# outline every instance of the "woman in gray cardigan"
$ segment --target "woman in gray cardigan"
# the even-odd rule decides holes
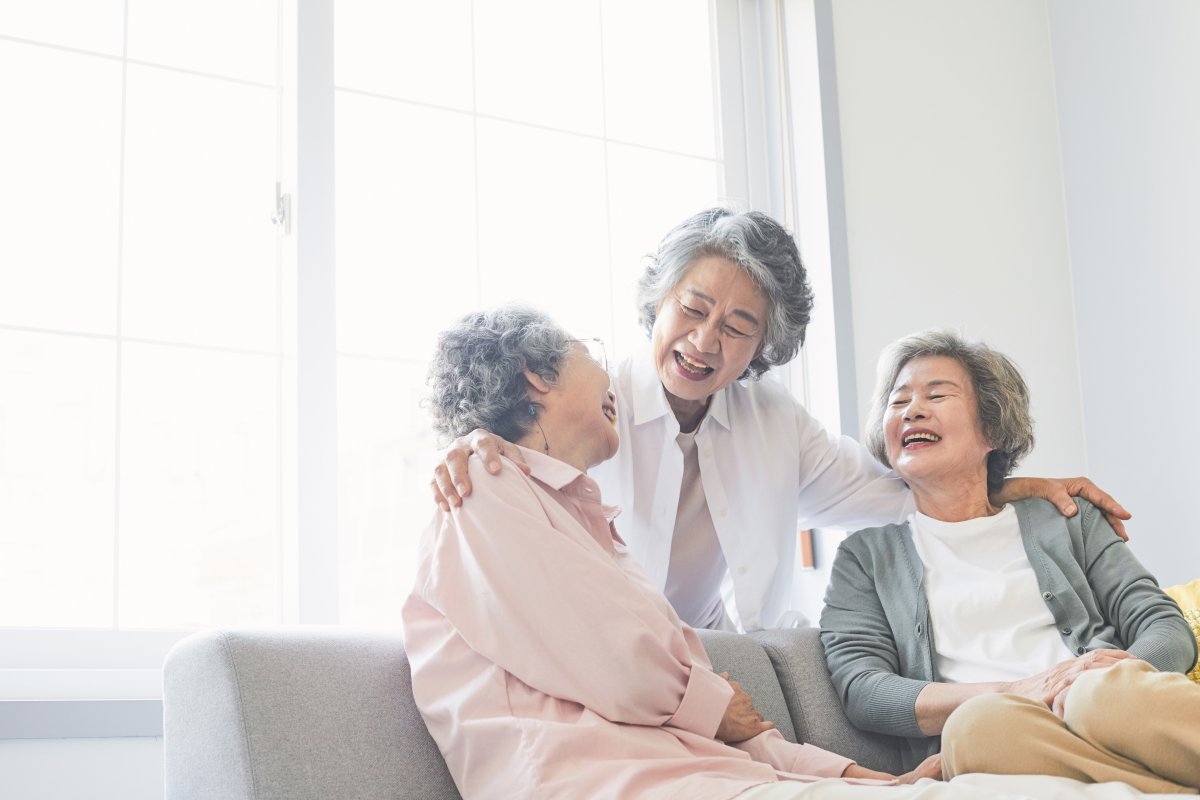
[[[1088,781],[1123,781],[1150,793],[1200,788],[1200,740],[1194,735],[1200,715],[1200,688],[1182,675],[1196,662],[1196,642],[1178,609],[1091,503],[1080,500],[1080,514],[1063,518],[1051,504],[1036,499],[995,506],[988,490],[1004,479],[1033,445],[1028,391],[1016,367],[1003,355],[951,332],[930,331],[899,340],[882,355],[877,390],[867,430],[867,447],[901,476],[913,491],[918,510],[905,523],[857,532],[839,547],[820,622],[830,672],[850,718],[861,728],[906,738],[906,760],[913,765],[941,747],[946,778],[969,771],[1052,774]]]

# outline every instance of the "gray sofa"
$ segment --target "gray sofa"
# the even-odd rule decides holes
[[[220,798],[224,800],[348,800],[352,798],[434,800],[460,798],[453,782],[413,702],[408,662],[399,636],[331,628],[306,628],[216,631],[192,635],[171,650],[164,667],[164,730],[166,799]],[[764,715],[790,740],[808,742],[854,758],[864,765],[891,772],[900,770],[900,751],[891,737],[860,732],[847,721],[831,684],[815,629],[765,631],[749,635],[703,632],[704,644],[716,668],[742,683]]]

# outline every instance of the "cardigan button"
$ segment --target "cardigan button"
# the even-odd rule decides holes
[[[1085,654],[1086,650],[1083,646],[1077,648],[1077,655],[1081,655]]]
[[[1066,627],[1062,629],[1062,634],[1065,635],[1069,635],[1072,633],[1072,629],[1070,627]]]
[[[1043,593],[1043,599],[1048,601],[1053,599],[1054,595],[1051,592],[1047,591]]]

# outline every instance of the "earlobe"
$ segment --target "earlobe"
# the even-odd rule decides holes
[[[549,393],[551,389],[551,385],[544,380],[540,375],[528,369],[524,369],[524,374],[529,385],[537,392],[543,394]]]

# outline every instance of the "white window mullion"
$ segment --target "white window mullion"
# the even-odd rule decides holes
[[[125,1],[123,11],[122,27],[120,140],[118,199],[118,217],[116,275],[115,370],[114,434],[113,535],[112,566],[113,581],[112,588],[112,630],[119,630],[120,624],[121,465],[122,367],[123,343],[122,314],[122,272],[123,268],[126,131],[128,74],[128,0]]]
[[[785,218],[784,184],[781,151],[778,61],[774,4],[743,0],[716,0],[714,9],[720,112],[721,151],[725,162],[727,198],[780,219]]]
[[[853,333],[850,303],[839,126],[831,8],[824,0],[783,0],[783,40],[786,51],[788,146],[793,167],[791,175],[794,216],[787,221],[794,226],[819,307],[809,327],[803,359],[797,361],[797,378],[793,384],[809,411],[830,430],[853,436],[859,435],[856,402]]]

